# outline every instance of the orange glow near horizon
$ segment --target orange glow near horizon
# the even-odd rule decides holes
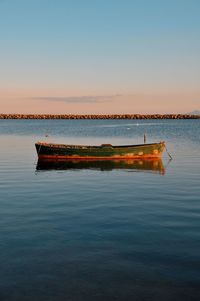
[[[200,109],[200,93],[194,93],[155,93],[143,94],[145,93],[122,94],[116,94],[94,95],[84,96],[75,94],[68,96],[59,95],[55,97],[45,96],[45,94],[35,97],[27,97],[22,93],[16,93],[19,97],[13,97],[15,96],[4,92],[0,98],[0,113],[44,114],[63,114],[61,113],[70,114],[120,114],[131,113],[129,114],[139,113],[144,114],[153,113],[186,113]]]

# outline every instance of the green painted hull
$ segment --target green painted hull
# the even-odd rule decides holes
[[[56,144],[39,142],[35,144],[38,156],[38,158],[43,160],[48,159],[56,160],[71,159],[102,160],[124,159],[139,158],[158,158],[162,156],[163,151],[165,147],[165,143],[164,142],[149,144],[135,145],[113,146],[109,144],[104,144],[100,146],[94,146],[74,145]]]

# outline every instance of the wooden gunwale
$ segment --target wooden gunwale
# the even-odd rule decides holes
[[[84,148],[88,149],[95,148],[93,149],[111,148],[129,148],[140,147],[144,147],[160,145],[165,144],[165,143],[166,142],[162,141],[158,143],[143,144],[127,145],[108,145],[108,147],[105,143],[105,145],[97,145],[99,146],[91,145],[93,146],[87,145],[80,145],[62,144],[49,143],[43,142],[37,142],[36,145],[38,145],[53,148],[73,148],[77,149],[80,148],[80,149]]]

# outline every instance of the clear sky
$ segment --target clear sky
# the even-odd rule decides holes
[[[0,0],[0,113],[164,113],[189,112],[195,110],[200,110],[200,0]]]

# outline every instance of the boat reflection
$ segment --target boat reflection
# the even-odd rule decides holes
[[[57,160],[41,160],[39,159],[37,163],[36,169],[37,171],[48,170],[77,170],[88,169],[104,171],[111,171],[115,169],[125,170],[130,171],[137,171],[150,172],[157,173],[163,175],[165,174],[165,168],[163,164],[162,159],[138,159],[116,160],[63,160],[65,161]]]

